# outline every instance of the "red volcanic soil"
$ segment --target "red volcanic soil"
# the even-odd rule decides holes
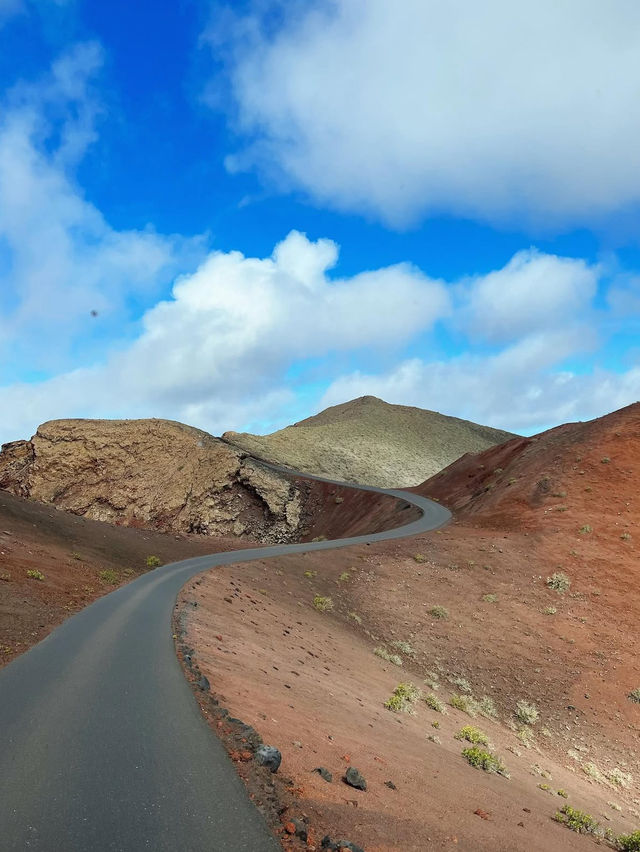
[[[0,490],[0,666],[45,637],[59,623],[103,594],[145,572],[147,556],[156,555],[162,563],[236,547],[237,540],[206,539],[196,536],[178,536],[113,526],[59,511],[52,507],[20,499]],[[43,580],[27,577],[29,570],[37,570],[45,576]],[[99,577],[105,569],[116,572],[107,581]]]
[[[589,423],[572,424],[463,458],[416,490],[455,509],[456,521],[443,530],[411,539],[225,567],[184,588],[179,605],[187,639],[221,706],[250,725],[284,754],[281,773],[293,782],[283,793],[283,825],[295,817],[308,819],[315,849],[324,834],[348,839],[372,852],[395,849],[552,850],[588,848],[589,840],[552,821],[555,811],[566,803],[588,813],[616,835],[640,829],[639,706],[627,696],[640,686],[637,629],[640,618],[640,569],[638,565],[640,456],[640,406],[636,405]],[[415,715],[395,714],[383,705],[399,682],[411,682],[447,703],[453,694],[491,699],[497,717],[471,717],[450,706],[445,716],[417,702]],[[469,766],[460,754],[465,745],[452,736],[466,723],[482,728],[511,773],[510,780]],[[367,778],[367,792],[352,789],[340,779],[351,764]],[[540,717],[525,726],[514,714],[519,700],[535,705]],[[378,646],[401,656],[401,668],[373,655]],[[565,574],[571,585],[562,593],[546,583],[553,574]],[[333,609],[321,613],[312,606],[316,594],[332,598]],[[334,774],[330,785],[311,770],[320,765]],[[432,608],[444,607],[448,616],[439,619]],[[296,843],[283,831],[283,845]]]
[[[167,533],[116,526],[86,519],[50,506],[22,499],[0,490],[0,666],[41,639],[67,617],[102,595],[146,571],[146,558],[154,554],[164,563],[199,555],[254,546],[250,540]],[[419,513],[394,498],[308,480],[299,480],[298,484],[305,493],[305,524],[308,538],[323,534],[329,537],[341,537],[386,529],[413,520]],[[26,576],[32,569],[45,575],[43,581]],[[100,578],[104,570],[114,571],[115,575]]]

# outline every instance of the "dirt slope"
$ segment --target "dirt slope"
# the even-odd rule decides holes
[[[0,666],[43,638],[56,625],[103,594],[147,571],[147,558],[154,555],[163,563],[238,546],[235,538],[214,539],[193,535],[168,535],[157,532],[118,527],[58,511],[54,507],[31,502],[0,490]],[[28,576],[28,571],[38,571],[42,578]]]
[[[459,461],[417,489],[458,510],[457,521],[445,529],[409,540],[230,568],[213,582],[208,576],[184,591],[184,602],[195,598],[200,605],[184,609],[188,639],[221,704],[283,751],[283,776],[292,778],[283,820],[307,814],[316,842],[325,834],[346,837],[371,852],[394,849],[541,850],[588,849],[592,841],[554,822],[552,817],[565,803],[587,813],[616,835],[640,829],[639,704],[627,697],[640,687],[637,625],[640,621],[640,569],[637,546],[640,514],[640,405],[635,405],[588,423],[568,424],[530,439],[519,439]],[[383,705],[398,682],[412,682],[447,705],[454,695],[475,699],[475,718],[450,706],[445,716],[418,702],[415,716],[394,714]],[[460,753],[466,744],[453,738],[465,723],[484,730],[512,775],[510,781],[468,766]],[[351,789],[340,780],[349,763],[362,771],[369,784],[366,792]],[[517,716],[517,704],[523,701],[537,708],[538,718],[529,725]],[[313,606],[314,595],[331,596],[334,609],[319,613]],[[546,584],[553,575],[566,574],[570,586],[562,592]],[[373,654],[377,646],[400,656],[400,668]],[[329,785],[311,771],[325,765],[334,775]],[[476,703],[486,697],[483,708],[495,707],[496,717],[486,718]]]
[[[321,413],[267,436],[252,435],[247,433],[227,432],[222,436],[224,440],[261,458],[299,470],[335,479],[385,487],[402,487],[419,484],[465,453],[477,452],[510,439],[514,435],[467,421],[414,407],[391,405],[374,397],[367,396],[327,409]]]

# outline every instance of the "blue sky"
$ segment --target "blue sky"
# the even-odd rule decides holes
[[[355,0],[223,3],[54,0],[0,0],[0,441],[29,436],[41,421],[58,417],[170,417],[219,433],[227,429],[271,430],[337,402],[369,393],[527,434],[561,422],[599,416],[640,398],[640,114],[638,110],[640,11],[634,0],[571,0],[528,3],[416,0]]]

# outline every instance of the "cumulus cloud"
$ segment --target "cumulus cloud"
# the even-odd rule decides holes
[[[543,225],[588,222],[640,201],[640,112],[637,107],[640,72],[636,49],[640,39],[640,5],[634,0],[524,0],[515,4],[512,0],[455,0],[445,3],[434,0],[339,0],[329,3],[278,5],[282,24],[275,28],[273,15],[238,20],[235,41],[221,50],[219,20],[213,20],[209,33],[213,49],[226,59],[238,128],[251,142],[228,158],[230,170],[256,168],[286,188],[301,188],[317,201],[343,210],[363,212],[399,227],[425,214],[443,211],[496,222],[514,216]]]
[[[463,304],[460,313],[460,321],[474,336],[494,343],[514,340],[538,330],[547,330],[574,324],[578,318],[584,318],[596,293],[600,269],[580,259],[564,258],[532,250],[519,252],[501,269],[483,276],[472,277],[461,289]]]
[[[5,94],[5,104],[0,119],[0,364],[14,373],[21,362],[33,369],[50,370],[66,365],[69,349],[94,335],[89,312],[97,310],[103,331],[116,329],[129,320],[127,301],[135,296],[156,297],[180,268],[184,268],[196,247],[188,240],[157,235],[152,228],[142,231],[119,231],[112,228],[95,206],[86,200],[75,182],[73,170],[95,137],[95,121],[100,109],[90,83],[102,64],[102,50],[93,42],[74,46],[52,66],[50,73],[36,84],[21,83]],[[6,377],[0,367],[0,380]],[[47,346],[41,344],[46,334]]]
[[[582,351],[585,342],[578,339],[567,341],[566,335],[561,332],[553,335],[544,335],[507,347],[495,356],[467,354],[446,361],[406,360],[385,373],[374,375],[357,372],[338,378],[328,388],[319,403],[319,409],[363,395],[375,395],[393,403],[422,407],[511,431],[529,434],[569,421],[591,419],[640,400],[640,366],[633,366],[622,374],[597,367],[587,372],[558,368],[564,356]]]
[[[296,360],[367,348],[402,347],[451,311],[446,285],[405,264],[364,272],[348,278],[330,278],[327,273],[337,260],[338,247],[329,240],[312,241],[294,230],[267,258],[248,258],[237,252],[212,252],[193,274],[180,277],[173,287],[172,298],[158,303],[144,314],[140,336],[98,368],[77,370],[43,383],[0,388],[0,410],[4,411],[3,439],[29,433],[43,419],[64,416],[169,416],[214,430],[238,427],[259,416],[266,420],[293,397],[282,384],[285,372]]]

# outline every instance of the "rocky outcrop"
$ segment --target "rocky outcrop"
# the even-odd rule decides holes
[[[227,535],[248,536],[265,541],[287,541],[301,537],[302,498],[300,486],[280,475],[263,467],[241,450],[230,446],[202,431],[173,421],[151,420],[58,420],[42,424],[30,441],[18,441],[4,445],[0,454],[0,487],[18,496],[50,504],[89,518],[121,525],[221,536]]]

